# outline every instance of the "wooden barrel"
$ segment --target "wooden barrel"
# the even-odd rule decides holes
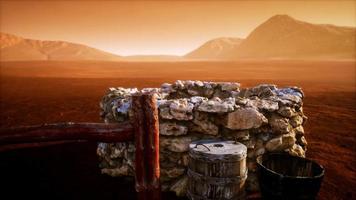
[[[244,188],[244,184],[247,177],[246,159],[247,149],[243,144],[233,141],[209,140],[199,140],[201,141],[196,141],[190,144],[189,148],[188,185],[188,190],[187,195],[192,200],[211,200],[215,199],[224,200],[232,200],[244,198],[245,193]]]

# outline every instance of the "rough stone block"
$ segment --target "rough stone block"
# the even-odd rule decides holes
[[[227,114],[225,127],[230,128],[228,129],[238,130],[256,128],[260,127],[263,123],[267,123],[268,121],[264,115],[253,108],[242,108]]]
[[[186,135],[188,131],[188,127],[187,127],[183,125],[178,124],[175,122],[161,122],[159,126],[161,136],[162,135],[173,136]]]

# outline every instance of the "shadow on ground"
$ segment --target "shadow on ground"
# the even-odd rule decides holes
[[[0,174],[2,185],[1,191],[2,195],[6,199],[99,199],[103,200],[110,199],[117,199],[127,200],[136,199],[134,187],[134,182],[132,178],[114,178],[101,174],[98,165],[98,161],[96,155],[96,143],[82,143],[76,144],[71,144],[59,145],[33,149],[25,149],[0,153]],[[162,199],[177,200],[186,198],[177,198],[174,193],[163,193]]]

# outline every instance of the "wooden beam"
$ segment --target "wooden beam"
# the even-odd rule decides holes
[[[134,137],[133,132],[133,128],[129,122],[107,124],[103,123],[75,123],[70,122],[66,123],[47,124],[30,126],[25,126],[10,128],[6,128],[0,129],[0,145],[5,145],[27,143],[37,143],[54,141],[75,140],[99,141],[102,142],[118,142],[131,141]]]
[[[146,165],[147,173],[147,189],[148,195],[150,200],[158,200],[161,198],[160,177],[159,152],[159,121],[157,103],[156,98],[154,93],[143,94],[143,109],[145,118],[146,142],[146,150],[145,148],[146,158],[145,156],[147,167]]]
[[[135,171],[136,189],[139,200],[160,200],[161,198],[160,178],[159,155],[159,124],[157,104],[155,96],[153,93],[147,93],[141,94],[142,93],[132,96],[132,112],[133,114],[131,120],[133,124],[135,135],[135,144],[136,148],[135,161]]]
[[[132,124],[134,130],[135,146],[135,187],[137,194],[139,200],[143,200],[147,199],[146,188],[147,190],[146,176],[145,161],[144,156],[145,158],[145,119],[142,107],[143,98],[140,94],[132,95],[132,115],[130,120]]]
[[[87,142],[86,140],[62,140],[60,141],[41,142],[31,143],[26,143],[14,144],[4,145],[0,145],[0,152],[23,149],[32,148],[38,148],[42,147],[58,145],[74,143],[78,143]]]

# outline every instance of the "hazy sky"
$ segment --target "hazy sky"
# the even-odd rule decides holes
[[[244,38],[256,27],[275,14],[287,14],[297,19],[314,23],[325,23],[346,26],[356,26],[356,1],[342,1],[338,0],[330,1],[315,0],[311,1],[294,1],[290,0],[282,1],[226,1],[133,1],[50,1],[22,1],[1,1],[0,8],[0,31],[15,34],[23,37],[46,40],[61,40],[85,44],[97,48],[120,55],[153,54],[169,54],[182,55],[194,49],[209,40],[218,37],[240,37]]]

